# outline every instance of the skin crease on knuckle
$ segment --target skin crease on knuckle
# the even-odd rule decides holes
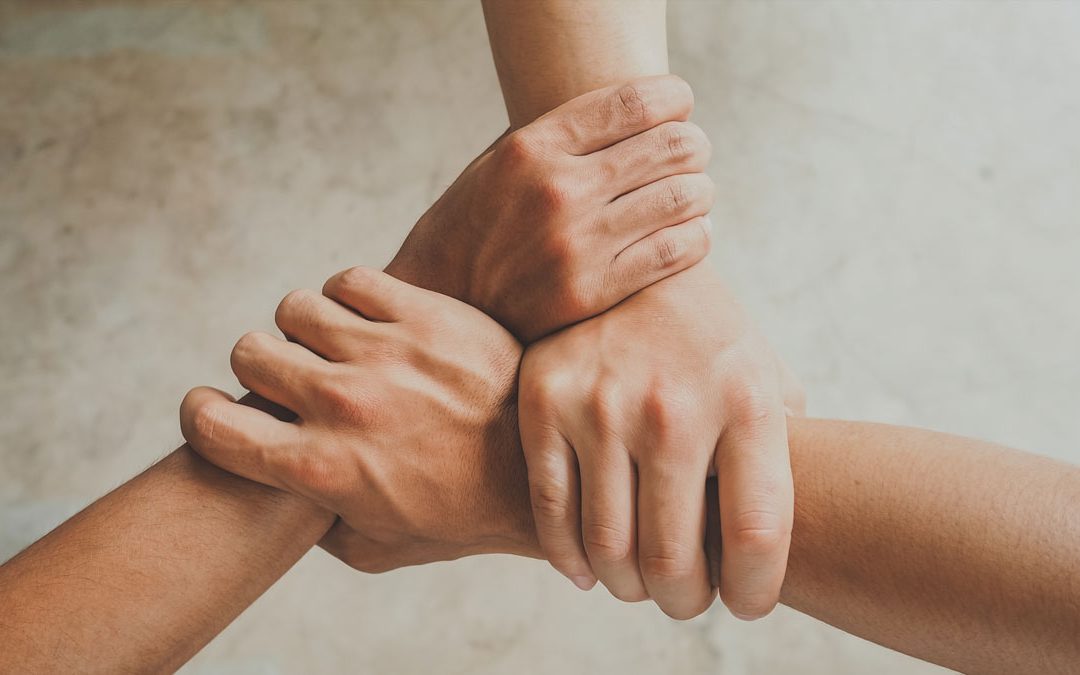
[[[338,275],[333,285],[335,288],[347,293],[350,289],[358,289],[374,287],[380,289],[384,287],[386,282],[382,274],[377,270],[367,267],[357,266],[348,269]]]
[[[533,187],[538,205],[545,213],[555,215],[564,213],[573,203],[579,191],[577,182],[564,177],[560,175],[550,175],[539,179]]]
[[[782,552],[787,545],[792,529],[785,524],[785,519],[775,512],[763,509],[743,511],[733,516],[731,530],[725,541],[743,553],[754,555],[768,555]]]
[[[288,293],[280,302],[275,313],[275,320],[279,326],[283,324],[296,326],[309,325],[317,311],[316,296],[315,292],[307,289],[297,289]]]
[[[256,354],[260,352],[264,343],[264,338],[269,336],[259,332],[252,331],[244,334],[239,338],[235,344],[231,353],[231,360],[234,365],[251,360]]]
[[[696,187],[693,182],[683,177],[679,177],[671,181],[665,199],[665,203],[666,211],[674,214],[681,213],[694,201]]]
[[[514,131],[498,143],[494,157],[505,173],[531,173],[541,155],[541,139],[537,138],[538,134],[534,134],[534,130],[527,127]]]
[[[639,126],[646,124],[649,120],[651,112],[639,84],[630,83],[618,88],[615,98],[620,116],[628,125]]]
[[[695,551],[688,549],[683,543],[666,539],[662,539],[647,545],[643,545],[643,552],[640,559],[640,565],[641,571],[646,580],[661,583],[686,580],[694,574],[694,561]]]
[[[696,153],[695,142],[689,130],[690,123],[670,122],[664,125],[663,151],[671,162],[679,164],[693,157]]]
[[[571,510],[568,486],[549,479],[542,482],[536,482],[532,488],[531,493],[532,508],[540,521],[550,523],[560,523],[565,521]]]
[[[759,369],[735,378],[725,390],[725,408],[732,425],[736,426],[739,433],[756,435],[764,428],[775,421],[778,414],[782,414],[783,404],[776,387],[771,387],[756,373],[769,372],[763,369]]]
[[[598,517],[594,517],[582,523],[582,536],[585,547],[591,560],[595,562],[610,564],[621,563],[631,559],[634,553],[632,539],[626,530]]]
[[[193,438],[186,439],[201,450],[212,451],[216,449],[218,431],[225,422],[221,407],[207,402],[203,402],[194,405],[191,411],[191,429]]]
[[[661,270],[665,270],[673,268],[680,264],[684,257],[688,252],[688,248],[684,240],[674,235],[669,235],[657,239],[654,244],[653,257],[655,261],[655,268]]]
[[[662,380],[656,381],[645,391],[641,405],[643,417],[655,439],[676,439],[685,430],[692,420],[697,419],[703,406],[697,393],[689,386],[667,382]]]

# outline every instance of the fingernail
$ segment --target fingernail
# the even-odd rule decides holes
[[[596,579],[592,577],[583,575],[569,577],[576,587],[584,591],[588,591],[596,585]]]

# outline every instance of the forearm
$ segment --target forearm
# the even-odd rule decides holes
[[[141,672],[174,670],[196,653],[308,551],[330,526],[334,517],[304,500],[221,471],[184,446],[85,509],[0,568],[0,670],[26,672],[85,670],[88,664],[103,672]]]
[[[593,0],[586,2],[571,0],[483,0],[483,6],[491,47],[512,129],[518,128],[573,97],[592,90],[638,77],[668,73],[665,12],[666,0]]]
[[[932,432],[874,424],[793,418],[789,420],[789,440],[795,484],[796,518],[782,600],[785,604],[863,638],[965,672],[1064,672],[1080,660],[1080,576],[1080,469],[982,442]],[[527,555],[543,557],[532,530],[524,530],[520,538]],[[516,489],[527,491],[524,481]]]
[[[796,494],[796,521],[783,600],[791,606],[855,634],[890,647],[965,672],[1066,672],[1080,661],[1080,518],[1080,472],[1075,467],[985,443],[926,431],[869,424],[792,419],[790,439]]]

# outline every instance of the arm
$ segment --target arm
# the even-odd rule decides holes
[[[483,0],[483,7],[493,56],[512,129],[519,128],[566,101],[588,91],[643,76],[668,73],[666,33],[666,0],[592,0],[585,2],[570,0]]]
[[[222,467],[255,480],[299,492],[342,516],[323,544],[352,566],[371,571],[480,553],[506,553],[542,557],[530,509],[526,473],[515,421],[515,371],[520,348],[499,326],[473,308],[370,270],[351,270],[327,282],[325,302],[303,309],[308,325],[296,332],[296,345],[258,340],[241,357],[244,371],[288,373],[288,378],[255,382],[266,395],[299,407],[303,426],[281,423],[266,415],[252,417],[211,390],[194,390],[183,408],[192,447]],[[787,432],[798,499],[790,560],[781,597],[785,603],[849,632],[912,655],[967,672],[1066,672],[1080,659],[1080,577],[1080,469],[980,442],[931,432],[880,425],[795,418]],[[219,421],[211,438],[193,421],[201,416]],[[299,345],[334,359],[325,362]]]
[[[105,669],[155,670],[172,668],[186,661],[292,565],[325,533],[333,518],[299,498],[229,475],[203,461],[184,447],[98,501],[0,568],[0,645],[0,665],[22,670],[44,670],[95,662]],[[686,119],[693,101],[686,86],[674,77],[641,83],[667,103],[655,119],[630,119],[620,115],[615,91],[597,92],[569,105],[475,160],[423,220],[390,267],[395,274],[414,279],[439,271],[435,278],[444,284],[472,271],[468,287],[494,298],[527,293],[564,300],[543,313],[527,302],[528,312],[503,317],[524,333],[540,334],[606,308],[651,281],[681,270],[704,256],[709,243],[698,222],[657,231],[656,223],[669,215],[663,210],[643,208],[620,228],[609,226],[612,198],[635,188],[643,175],[701,171],[708,159],[707,145],[699,144],[680,156],[654,161],[656,137],[647,132],[664,121]],[[519,199],[554,174],[583,183],[603,166],[609,179],[556,204]],[[294,294],[282,306],[282,315],[297,318],[305,299]],[[401,536],[398,547],[385,547],[399,557],[439,554],[414,554]],[[553,278],[541,272],[553,265],[565,272]],[[199,424],[212,430],[218,421],[204,418]],[[590,114],[597,106],[610,111],[609,115]],[[444,245],[456,233],[458,247]],[[121,633],[132,637],[120,642],[111,637]],[[558,280],[575,282],[573,287],[557,286]],[[509,262],[497,269],[488,260]],[[662,255],[674,246],[680,255]],[[565,227],[576,227],[567,241]],[[523,255],[508,261],[513,250]]]
[[[783,603],[869,640],[963,672],[1000,673],[1033,672],[1070,673],[1080,661],[1080,473],[1076,467],[986,443],[928,431],[862,423],[792,419],[790,434],[797,500],[791,557],[782,597]]]
[[[529,346],[522,378],[542,379],[561,392],[550,407],[531,407],[520,423],[540,540],[552,565],[584,590],[600,580],[617,598],[630,601],[652,598],[668,615],[684,619],[704,611],[715,599],[714,586],[735,615],[749,620],[767,614],[779,598],[793,519],[793,499],[784,412],[802,413],[803,390],[707,264],[698,264],[645,288],[611,310]],[[512,127],[517,127],[581,91],[667,71],[665,1],[484,0],[491,45]],[[720,514],[724,543],[719,566],[711,565],[703,552],[706,494],[685,487],[704,484],[706,474],[720,475]],[[624,109],[647,117],[659,101],[629,85],[621,91]],[[652,186],[658,199],[672,204],[694,199],[696,192],[660,179]]]
[[[93,504],[0,567],[0,670],[7,672],[83,671],[90,665],[103,672],[158,672],[175,670],[197,652],[284,573],[324,535],[334,517],[301,498],[239,478],[214,467],[184,446]]]

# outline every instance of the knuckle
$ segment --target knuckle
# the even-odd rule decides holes
[[[699,407],[696,402],[696,396],[687,387],[661,383],[650,387],[643,401],[643,415],[650,428],[662,438],[686,426],[689,419],[699,413]]]
[[[218,440],[220,431],[225,423],[221,409],[217,406],[207,403],[200,403],[194,405],[191,411],[190,429],[192,438],[186,438],[190,442],[202,448],[214,447]]]
[[[791,534],[791,527],[786,521],[774,512],[763,510],[753,510],[740,513],[733,517],[730,529],[724,533],[724,543],[745,554],[765,556],[782,553],[787,550]]]
[[[695,571],[694,552],[678,542],[669,540],[655,543],[648,552],[642,555],[640,562],[640,568],[643,576],[649,580],[662,583],[683,580],[693,575]]]
[[[661,270],[673,268],[679,265],[689,252],[688,243],[683,239],[671,233],[667,233],[656,240],[653,247],[653,258],[655,268]]]
[[[317,295],[312,291],[305,289],[298,289],[290,292],[281,300],[274,314],[277,325],[309,322],[317,311]]]
[[[733,420],[738,424],[754,431],[766,426],[775,419],[777,408],[776,397],[757,384],[745,384],[734,391],[728,402],[728,409]]]
[[[539,180],[535,185],[538,200],[541,206],[550,211],[561,211],[565,209],[573,202],[576,189],[574,184],[562,177],[552,175]]]
[[[565,391],[566,379],[560,367],[547,368],[535,371],[530,367],[522,370],[522,375],[519,380],[519,399],[523,407],[528,410],[536,410],[544,412],[550,412],[557,409]]]
[[[366,287],[379,282],[382,273],[372,268],[361,266],[354,266],[343,271],[334,277],[335,287],[345,290],[357,288]]]
[[[528,128],[523,128],[508,134],[499,144],[497,150],[498,157],[509,165],[509,168],[530,165],[539,154],[537,150],[538,144]]]
[[[663,125],[661,134],[663,151],[667,154],[669,159],[677,162],[688,158],[694,155],[694,140],[692,136],[687,130],[688,124],[676,122],[671,122]]]
[[[681,178],[677,178],[670,181],[664,197],[667,208],[673,212],[680,212],[690,205],[693,201],[695,196],[695,187],[691,181]]]
[[[352,385],[348,379],[328,373],[314,379],[310,385],[312,398],[317,404],[318,408],[333,419],[346,420],[351,424],[366,425],[372,422],[377,408],[371,399]]]
[[[235,344],[231,353],[231,359],[233,364],[244,362],[263,349],[266,339],[273,339],[267,334],[256,331],[252,331],[244,334],[239,338]]]
[[[611,564],[621,563],[631,559],[633,555],[633,546],[629,533],[622,528],[594,519],[584,523],[582,532],[584,545],[589,554],[590,558],[602,563]]]
[[[589,391],[585,400],[585,412],[590,418],[590,422],[599,430],[609,430],[618,428],[618,424],[621,401],[616,383],[605,377],[601,377]]]
[[[545,482],[534,485],[531,494],[532,507],[538,521],[551,524],[563,522],[572,511],[569,493],[565,486],[555,482]]]
[[[615,99],[620,113],[627,122],[634,125],[647,123],[650,118],[650,110],[639,84],[630,83],[618,88]]]

